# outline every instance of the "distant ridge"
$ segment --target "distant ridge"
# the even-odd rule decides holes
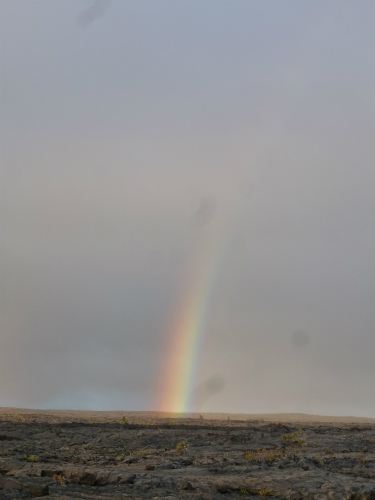
[[[314,423],[361,424],[375,424],[375,418],[348,416],[334,416],[316,415],[300,413],[274,413],[258,414],[236,413],[179,413],[148,411],[123,411],[119,410],[113,411],[73,410],[39,409],[34,409],[7,407],[0,407],[0,415],[20,415],[47,416],[47,415],[78,419],[96,418],[105,421],[118,421],[123,416],[137,420],[152,419],[174,419],[178,418],[185,419],[198,419],[203,417],[204,420],[229,420],[276,422]]]

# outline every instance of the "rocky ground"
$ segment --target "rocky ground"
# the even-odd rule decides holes
[[[167,418],[150,414],[120,413],[48,412],[22,412],[0,411],[0,499],[19,499],[48,497],[55,500],[91,499],[104,500],[128,498],[135,499],[166,499],[215,500],[269,497],[275,499],[354,500],[375,499],[375,444],[374,421],[313,421],[306,419],[288,419],[285,415],[281,421],[249,418],[219,420],[206,415],[193,418]]]

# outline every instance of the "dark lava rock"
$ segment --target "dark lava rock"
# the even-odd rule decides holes
[[[38,484],[34,483],[36,484],[28,484],[27,487],[30,492],[32,497],[40,497],[47,496],[49,493],[49,486],[47,485]]]
[[[187,482],[182,485],[181,488],[183,490],[185,490],[190,491],[194,489],[194,488],[191,483],[187,481]]]
[[[0,490],[6,489],[21,490],[22,488],[22,486],[19,481],[16,480],[11,478],[3,477],[1,478],[0,479]]]
[[[227,485],[223,484],[216,484],[214,487],[216,491],[220,492],[220,493],[224,494],[229,492]]]
[[[120,426],[120,417],[112,417],[95,422],[90,421],[90,417],[70,418],[40,414],[32,420],[17,421],[0,413],[0,500],[22,500],[45,497],[54,500],[109,500],[122,499],[145,500],[218,500],[224,497],[238,500],[248,494],[259,499],[264,496],[287,500],[375,500],[375,453],[374,424],[370,422],[354,425],[340,424],[319,426],[315,422],[299,424],[295,422],[279,425],[267,422],[245,420],[227,421],[187,418],[166,418],[159,416],[152,422],[146,417],[129,416],[130,425]],[[176,449],[178,444],[185,441],[189,444],[180,454]]]
[[[88,472],[84,472],[80,475],[72,477],[72,483],[76,484],[85,485],[91,486],[95,484],[96,480],[96,475],[92,473]]]
[[[94,486],[104,486],[108,484],[108,479],[103,476],[101,476],[97,478],[94,484],[96,485]]]
[[[138,475],[134,474],[124,479],[123,479],[118,483],[121,484],[134,484],[137,478],[137,476]]]

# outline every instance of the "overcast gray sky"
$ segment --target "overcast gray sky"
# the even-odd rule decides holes
[[[150,410],[157,408],[163,373],[170,364],[172,327],[184,302],[190,277],[200,268],[202,248],[216,241],[208,258],[215,263],[214,276],[198,285],[207,322],[199,343],[199,361],[194,369],[195,411],[250,412],[298,412],[338,415],[375,416],[374,312],[375,284],[374,163],[375,111],[375,3],[371,0],[294,1],[286,0],[99,0],[93,1],[1,0],[1,270],[0,406],[44,408]]]

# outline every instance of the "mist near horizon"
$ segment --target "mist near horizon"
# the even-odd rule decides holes
[[[195,327],[200,330],[191,359],[192,372],[185,398],[191,397],[191,411],[233,413],[294,413],[375,417],[374,311],[375,285],[375,233],[374,144],[375,122],[374,3],[366,0],[296,1],[153,0],[34,1],[2,0],[0,26],[1,265],[0,406],[52,409],[159,411],[164,389],[162,379],[177,354],[172,347],[190,296],[198,297]],[[205,260],[213,267],[206,279],[201,278]],[[169,375],[173,380],[179,370],[179,361]]]

